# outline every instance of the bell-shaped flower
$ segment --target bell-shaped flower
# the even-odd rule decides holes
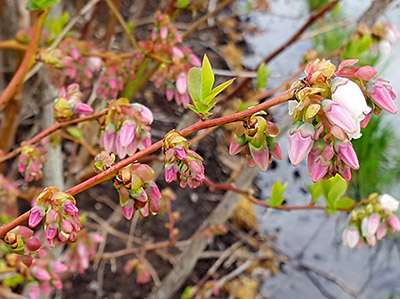
[[[360,239],[360,237],[358,229],[354,227],[347,227],[343,232],[342,237],[343,245],[347,246],[350,248],[354,248],[358,243]]]
[[[377,230],[376,235],[377,240],[381,240],[386,235],[387,231],[387,227],[384,225],[380,225]]]
[[[393,232],[396,231],[400,231],[400,221],[396,215],[392,215],[388,220],[388,222]]]
[[[367,104],[364,96],[359,86],[354,82],[346,78],[337,77],[332,80],[331,89],[332,96],[332,100],[340,105],[347,110],[357,123],[364,119],[365,115],[369,113],[371,109]]]
[[[185,94],[187,90],[187,80],[186,75],[182,73],[182,74],[179,75],[176,80],[176,85],[177,91],[181,94]]]
[[[369,235],[373,235],[377,232],[380,222],[380,218],[379,214],[375,213],[373,214],[371,214],[368,218],[368,227],[367,227]]]
[[[123,147],[127,147],[133,140],[135,135],[136,125],[135,121],[131,119],[128,119],[123,122],[123,123],[120,130],[120,142]]]
[[[249,149],[252,157],[257,166],[258,166],[264,171],[266,171],[267,170],[270,158],[269,153],[268,146],[265,145],[260,147],[261,148],[257,148],[251,144],[249,144]]]
[[[397,210],[399,207],[399,201],[388,194],[383,194],[379,196],[378,199],[381,205],[382,209],[384,209],[393,212],[397,211]]]
[[[330,163],[326,161],[323,160],[322,157],[318,157],[313,166],[311,175],[312,177],[312,181],[315,183],[319,181],[324,178],[326,174],[327,174],[330,167]]]
[[[340,142],[336,143],[335,147],[339,158],[350,167],[354,169],[359,169],[359,164],[357,156],[355,151],[350,141],[343,141],[345,142]]]
[[[28,222],[29,226],[30,227],[34,228],[35,227],[41,222],[45,214],[45,208],[39,205],[37,205],[32,208],[30,213]]]
[[[368,92],[373,102],[378,106],[384,110],[385,110],[393,114],[397,113],[397,108],[394,102],[394,99],[396,99],[396,95],[391,86],[387,84],[385,84],[389,82],[383,79],[379,78],[378,78],[375,83],[371,84],[368,88]]]
[[[300,121],[297,121],[289,134],[287,143],[289,156],[291,163],[295,166],[299,164],[309,153],[312,148],[314,141],[314,135],[315,131],[313,125],[309,123],[305,123]]]
[[[341,128],[345,131],[351,134],[355,134],[357,132],[357,128],[355,124],[355,122],[353,118],[346,109],[337,103],[332,101],[333,100],[324,100],[321,105],[327,116],[330,121]]]

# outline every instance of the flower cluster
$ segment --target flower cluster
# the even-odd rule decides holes
[[[49,296],[52,289],[62,289],[63,285],[61,280],[60,273],[66,272],[68,268],[63,263],[56,261],[50,261],[44,257],[39,259],[35,259],[32,265],[29,269],[29,280],[31,281],[28,285],[29,290],[28,291],[30,299],[38,299],[41,291],[45,296]]]
[[[166,85],[167,86],[166,93],[168,102],[175,98],[176,103],[185,107],[191,102],[187,87],[187,75],[190,69],[194,66],[200,66],[202,61],[188,48],[180,47],[179,44],[183,41],[175,26],[171,23],[168,15],[157,14],[156,18],[157,22],[154,30],[148,40],[139,42],[139,45],[145,50],[156,54],[166,59],[172,58],[171,63],[162,65],[151,78],[157,88],[161,88]]]
[[[107,59],[104,63],[104,71],[100,73],[98,80],[97,94],[104,99],[116,99],[119,92],[123,90],[128,80],[135,80],[135,71],[137,64],[143,61],[143,55],[140,53],[135,53],[134,58],[126,59],[119,59],[118,57]]]
[[[18,171],[25,177],[25,182],[30,182],[34,180],[40,180],[43,176],[43,171],[42,173],[43,163],[47,162],[46,155],[47,151],[45,147],[47,143],[47,139],[43,139],[40,144],[32,145],[26,145],[22,147],[21,153],[19,157]]]
[[[6,178],[0,173],[0,214],[6,219],[1,219],[8,221],[7,217],[10,218],[18,216],[17,198],[19,191],[17,183]],[[3,224],[1,220],[0,224]]]
[[[372,28],[371,33],[372,37],[378,42],[379,52],[384,55],[388,55],[391,53],[393,46],[396,41],[400,36],[400,34],[396,27],[388,23],[376,23]]]
[[[61,122],[71,120],[74,116],[82,114],[89,114],[93,113],[93,109],[88,105],[86,103],[82,103],[83,94],[80,92],[79,85],[75,83],[69,85],[66,89],[63,86],[59,91],[58,96],[55,100],[54,111],[54,117],[56,121]]]
[[[161,198],[161,194],[155,182],[154,183],[155,174],[154,170],[146,164],[135,163],[127,166],[118,171],[118,172],[114,179],[114,185],[118,192],[120,201],[124,215],[128,220],[132,218],[133,213],[137,208],[142,216],[147,217],[150,213],[155,214],[159,212],[159,206]]]
[[[382,239],[387,234],[388,228],[391,232],[400,231],[400,221],[395,214],[399,206],[399,201],[387,194],[383,194],[379,196],[376,193],[369,195],[368,202],[364,207],[351,212],[351,218],[346,229],[344,231],[342,235],[343,244],[351,248],[356,246],[361,247],[364,242],[370,246],[375,246],[377,241]]]
[[[263,171],[267,170],[268,166],[272,161],[272,156],[279,160],[282,160],[282,151],[275,137],[278,135],[279,131],[278,127],[273,123],[265,119],[266,114],[255,114],[249,117],[249,119],[243,122],[243,126],[238,127],[232,140],[230,145],[229,152],[232,156],[243,150],[245,151],[248,165],[251,166],[258,165]]]
[[[29,267],[32,263],[33,257],[32,259],[32,254],[36,253],[42,246],[40,240],[35,236],[33,236],[33,231],[25,226],[18,226],[11,230],[5,235],[4,240],[11,250],[13,252],[22,256],[22,261],[25,265]]]
[[[72,273],[78,272],[83,274],[85,270],[89,267],[89,261],[95,256],[96,250],[97,245],[103,241],[103,237],[97,233],[89,233],[83,230],[79,233],[79,237],[77,241],[69,246],[68,247],[66,252],[63,257],[63,263],[68,266],[68,271]]]
[[[145,106],[138,103],[129,103],[129,100],[125,98],[120,98],[120,99],[112,101],[109,106],[108,113],[103,122],[100,140],[100,145],[104,148],[107,153],[117,153],[122,160],[127,155],[132,155],[136,153],[137,149],[141,150],[151,145],[151,141],[150,126],[153,120],[153,113]]]
[[[396,95],[384,79],[371,80],[376,76],[376,70],[371,66],[357,67],[352,67],[358,60],[346,60],[341,63],[335,73],[335,66],[328,61],[318,59],[307,65],[305,71],[306,77],[293,84],[296,89],[296,101],[289,101],[289,113],[293,115],[293,125],[290,131],[287,144],[290,159],[293,165],[297,165],[308,155],[308,170],[314,182],[333,176],[338,173],[348,181],[351,177],[351,169],[359,169],[358,159],[351,143],[351,138],[361,138],[360,129],[367,125],[372,113],[379,114],[383,109],[393,113],[397,112],[394,102]]]
[[[94,48],[94,44],[73,40],[75,39],[67,38],[59,45],[57,52],[53,51],[49,58],[45,62],[50,63],[51,73],[53,74],[51,78],[53,84],[61,87],[73,82],[84,88],[91,86],[95,74],[101,70],[101,59],[93,57],[88,58],[84,58],[81,53],[85,51],[89,52],[90,48]]]
[[[54,247],[55,240],[62,244],[69,242],[75,242],[77,238],[77,233],[81,230],[81,225],[75,200],[72,195],[62,192],[57,187],[47,187],[38,196],[34,205],[31,209],[28,223],[31,228],[36,227],[42,220],[45,216],[44,234],[50,247]]]
[[[165,158],[165,179],[168,184],[176,179],[177,179],[181,187],[184,188],[188,185],[192,189],[201,186],[205,178],[203,162],[202,164],[203,158],[194,151],[189,149],[189,142],[176,131],[174,130],[168,132],[164,139],[163,150]]]

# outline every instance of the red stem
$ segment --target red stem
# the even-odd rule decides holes
[[[25,76],[27,72],[34,62],[34,57],[36,53],[38,46],[41,33],[48,11],[48,9],[39,12],[38,17],[33,29],[32,36],[23,60],[17,71],[3,93],[0,98],[0,111],[4,104],[11,99],[12,96],[14,95],[18,88],[23,82]]]
[[[31,145],[36,143],[40,141],[44,138],[50,135],[60,129],[67,126],[78,123],[90,120],[99,118],[107,113],[107,110],[104,110],[97,113],[68,121],[59,123],[56,123],[50,127],[42,131],[31,139],[27,141],[22,143],[21,146],[13,151],[2,157],[0,157],[0,164],[8,160],[17,156],[21,151],[23,146],[27,145]]]

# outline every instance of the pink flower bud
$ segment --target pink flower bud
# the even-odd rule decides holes
[[[26,244],[27,248],[31,251],[36,251],[40,249],[41,248],[41,244],[39,239],[37,237],[33,237],[28,240],[27,240]]]
[[[366,114],[364,119],[360,122],[360,127],[362,128],[366,128],[371,118],[372,114],[372,112],[369,112],[371,113]]]
[[[398,218],[396,217],[398,216],[392,215],[388,220],[388,222],[392,229],[392,231],[400,231],[400,222]]]
[[[63,204],[63,209],[64,213],[65,213],[72,216],[77,214],[78,213],[78,209],[75,204],[71,201],[70,200],[66,200]]]
[[[347,246],[351,248],[354,248],[357,244],[360,238],[360,237],[359,233],[357,229],[353,227],[348,227],[350,228],[346,228],[343,233],[342,236],[343,245]]]
[[[165,181],[168,183],[172,182],[175,178],[178,171],[178,166],[176,164],[172,164],[165,167]]]
[[[229,154],[231,155],[235,155],[241,151],[241,150],[245,147],[241,145],[237,142],[235,137],[234,137],[231,142],[230,145],[229,150]]]
[[[322,160],[322,158],[318,158],[320,159],[317,159],[313,166],[312,173],[312,181],[315,183],[324,178],[328,171],[330,166],[330,163],[327,162]]]
[[[326,145],[322,153],[322,158],[326,161],[328,161],[332,159],[334,155],[334,150],[333,145]]]
[[[359,169],[359,164],[357,156],[352,145],[350,141],[344,141],[346,142],[341,142],[336,145],[336,150],[338,153],[338,157],[345,163],[350,167],[354,169]]]
[[[174,97],[174,92],[175,92],[173,88],[167,87],[166,92],[166,96],[168,101],[171,101]]]
[[[91,107],[85,103],[78,103],[74,105],[74,110],[73,108],[74,113],[80,115],[78,114],[83,114],[85,115],[93,113],[93,111],[92,107]]]
[[[160,35],[161,39],[165,40],[167,38],[168,34],[168,28],[164,26],[160,28]]]
[[[28,222],[30,228],[31,227],[36,227],[42,220],[44,216],[45,212],[44,208],[42,206],[38,205],[35,205],[31,210]]]
[[[148,195],[151,199],[160,200],[161,198],[161,194],[158,187],[154,181],[151,181],[149,187],[150,191],[149,189]]]
[[[29,297],[31,299],[38,299],[40,294],[40,290],[39,286],[35,285],[35,286],[30,287],[28,291]]]
[[[181,94],[185,94],[187,89],[187,80],[186,75],[182,73],[182,74],[179,75],[176,81],[176,85],[177,91]]]
[[[137,277],[136,282],[139,284],[145,284],[149,282],[150,282],[151,278],[149,270],[145,269],[146,270],[139,271]]]
[[[88,65],[89,69],[93,72],[99,72],[102,66],[102,59],[98,57],[89,57],[88,61]]]
[[[387,229],[386,226],[382,225],[381,224],[378,228],[377,232],[376,233],[377,240],[379,240],[383,239],[383,238],[386,234],[387,233]]]
[[[33,267],[31,270],[32,273],[34,277],[41,281],[47,281],[51,280],[51,276],[50,275],[47,271],[42,268],[38,267]]]
[[[103,142],[104,148],[107,153],[110,153],[114,151],[114,145],[116,137],[115,130],[115,125],[111,123],[109,123],[106,127],[104,131]]]
[[[268,167],[269,161],[269,152],[267,147],[263,147],[259,150],[258,150],[250,144],[249,145],[250,152],[251,154],[253,159],[257,165],[261,169],[264,171],[266,171]]]
[[[392,87],[384,83],[388,83],[388,81],[378,78],[375,83],[369,86],[368,91],[369,94],[374,103],[381,108],[389,112],[394,114],[397,113],[397,108],[394,102],[396,95],[392,89]]]
[[[118,83],[116,78],[114,77],[110,77],[112,78],[109,78],[108,82],[110,87],[113,89],[117,89],[117,85]]]
[[[188,154],[185,148],[184,147],[179,145],[175,147],[175,153],[176,157],[180,160],[182,160],[186,159]]]
[[[280,144],[276,144],[274,148],[270,153],[273,157],[279,160],[282,160],[283,156],[283,154],[280,146],[278,145]]]
[[[322,109],[325,111],[328,118],[332,123],[337,125],[343,129],[345,131],[352,134],[356,133],[357,129],[356,125],[354,120],[347,110],[340,105],[330,100],[324,100],[322,103]]]
[[[195,55],[194,54],[190,54],[189,56],[189,60],[192,65],[197,67],[201,66],[201,62],[199,58]]]
[[[172,56],[178,58],[178,59],[182,59],[184,56],[184,54],[180,48],[175,46],[176,47],[172,47]]]
[[[148,107],[145,106],[140,104],[141,108],[141,115],[140,120],[142,123],[150,125],[153,121],[153,115],[151,111]]]
[[[136,125],[135,121],[130,119],[129,119],[125,121],[124,121],[120,130],[120,142],[121,146],[126,147],[133,141],[135,135]]]
[[[18,234],[22,237],[27,239],[33,236],[33,231],[27,227],[25,226],[19,226],[18,230]]]
[[[289,134],[287,144],[289,157],[293,165],[296,166],[307,156],[310,151],[312,147],[314,142],[313,138],[314,132],[315,134],[314,127],[309,123],[303,123],[299,121],[295,125],[295,126]]]
[[[57,261],[53,261],[52,263],[52,267],[53,269],[56,273],[60,273],[64,272],[68,270],[68,267],[62,263]]]
[[[374,235],[377,231],[380,223],[380,218],[379,214],[373,213],[375,214],[371,214],[368,218],[368,232],[370,235]]]
[[[73,225],[72,224],[71,220],[65,219],[62,222],[61,227],[62,231],[68,234],[70,234],[74,229]]]
[[[129,201],[126,205],[122,207],[122,210],[124,215],[127,220],[130,220],[132,217],[134,210],[134,206],[133,201]]]
[[[53,209],[52,209],[47,213],[46,218],[46,224],[48,225],[52,224],[57,223],[57,222],[59,218],[59,214],[57,210]]]

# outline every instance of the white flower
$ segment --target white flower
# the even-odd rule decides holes
[[[360,238],[359,233],[357,229],[353,227],[349,227],[351,228],[346,228],[343,232],[342,237],[343,245],[347,246],[351,248],[354,248],[357,244]]]
[[[365,118],[365,114],[367,114],[372,110],[367,104],[364,96],[359,86],[354,82],[346,78],[337,77],[332,80],[332,85],[331,89],[332,95],[332,100],[340,105],[348,111],[354,120],[357,130],[356,134],[349,134],[349,138],[357,138],[361,137],[360,128],[360,122]]]
[[[389,211],[395,212],[399,207],[399,201],[388,194],[383,194],[379,196],[378,199],[380,202],[382,208]]]

